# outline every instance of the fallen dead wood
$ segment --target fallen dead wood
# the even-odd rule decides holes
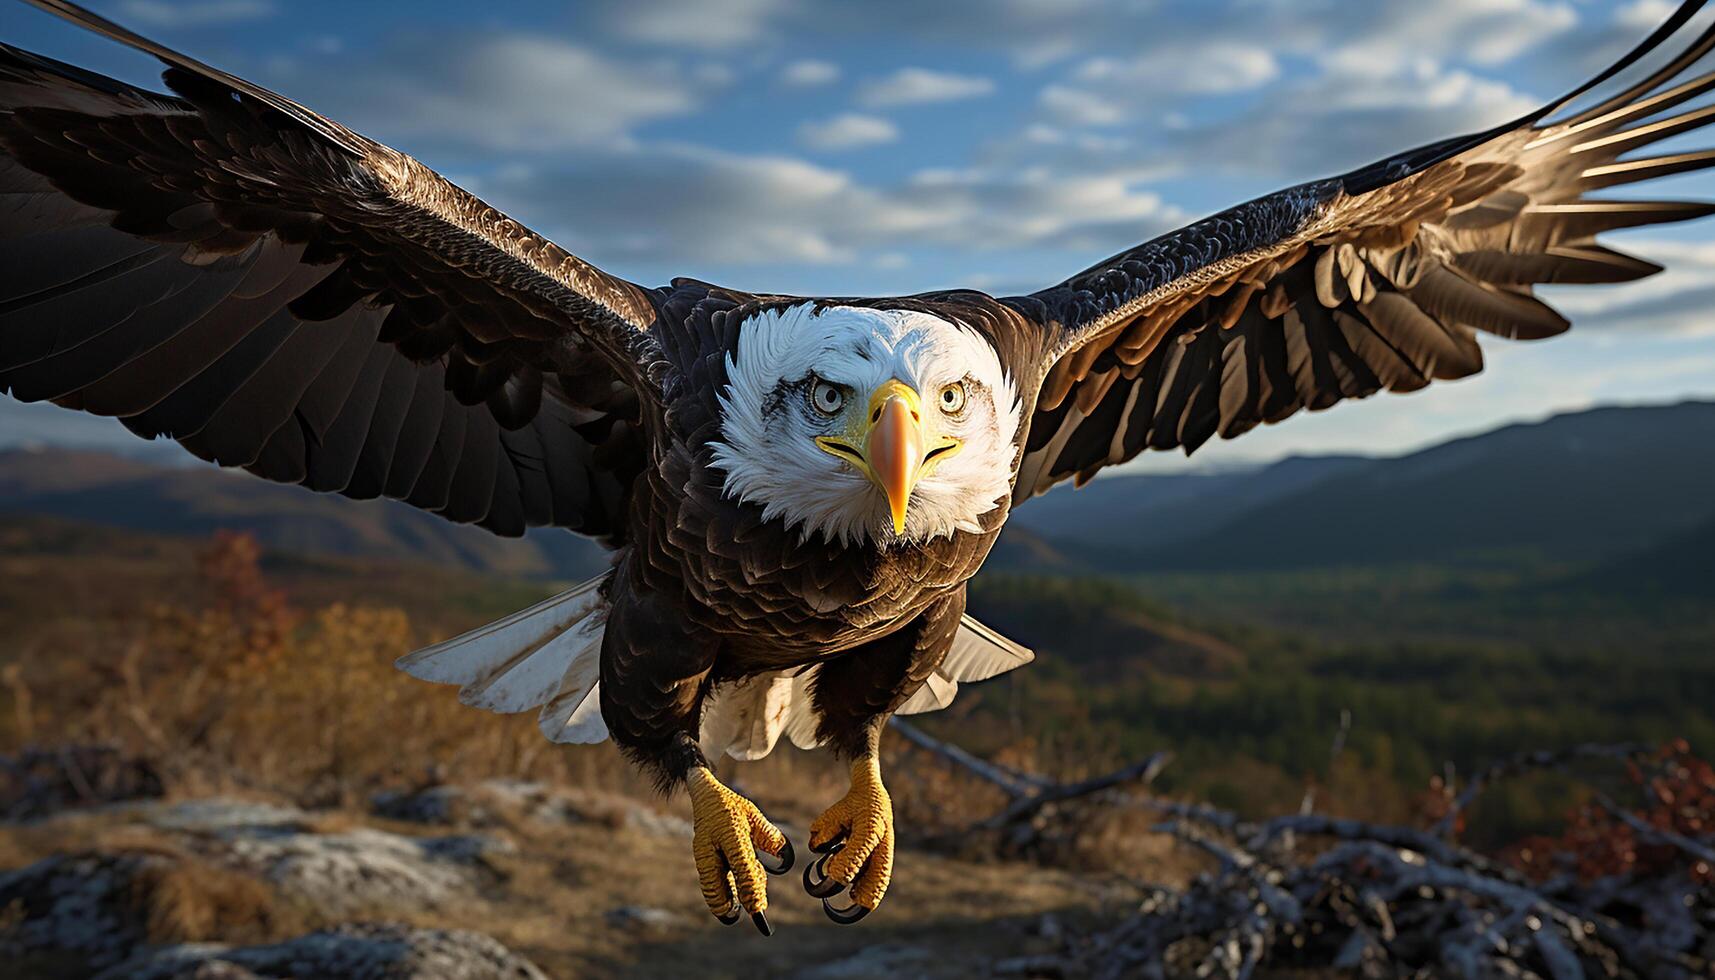
[[[1072,782],[1058,782],[1038,775],[1026,773],[982,759],[956,745],[933,738],[910,723],[894,717],[890,726],[913,745],[1001,789],[1008,798],[1007,803],[990,816],[975,823],[964,831],[1014,831],[1026,828],[1047,809],[1055,805],[1099,797],[1122,787],[1149,784],[1173,758],[1170,752],[1158,751],[1136,762],[1099,776]]]
[[[1616,744],[1581,744],[1564,749],[1527,752],[1497,761],[1471,778],[1464,789],[1451,801],[1447,810],[1432,829],[1438,836],[1447,837],[1455,832],[1461,815],[1468,810],[1485,789],[1504,778],[1524,773],[1552,769],[1561,769],[1576,761],[1588,759],[1602,759],[1629,761],[1641,759],[1651,751],[1649,746],[1630,743]]]
[[[1359,821],[1310,812],[1315,797],[1307,793],[1299,812],[1258,821],[1203,804],[1149,798],[1128,788],[1148,784],[1168,761],[1162,752],[1100,777],[1066,784],[995,764],[898,721],[894,728],[916,747],[1002,790],[1009,802],[968,829],[1029,828],[1055,803],[1145,809],[1166,818],[1154,828],[1214,857],[1214,866],[1182,889],[1147,886],[1134,914],[1105,929],[1067,938],[1062,953],[994,963],[996,973],[1031,976],[1251,978],[1267,971],[1335,971],[1357,977],[1509,977],[1581,980],[1594,977],[1680,980],[1715,975],[1715,851],[1710,842],[1656,824],[1598,794],[1596,802],[1641,841],[1670,847],[1684,859],[1591,878],[1564,873],[1536,882],[1519,869],[1459,844],[1449,831],[1484,788],[1509,775],[1595,758],[1642,761],[1649,751],[1637,746],[1584,745],[1561,751],[1520,754],[1488,767],[1471,780],[1436,827],[1427,830]],[[1347,726],[1343,723],[1330,757],[1338,756]],[[1300,846],[1306,840],[1325,842],[1316,849]]]
[[[1197,819],[1179,818],[1157,827],[1214,856],[1218,865],[1183,890],[1154,889],[1121,925],[1068,944],[1063,958],[1051,971],[1039,956],[1031,969],[1036,975],[1248,978],[1260,970],[1341,970],[1360,977],[1538,977],[1573,980],[1589,977],[1706,978],[1715,967],[1715,889],[1683,867],[1667,874],[1587,883],[1565,880],[1538,885],[1493,862],[1413,829],[1294,815],[1272,820],[1243,842]],[[1287,826],[1301,836],[1331,838],[1339,842],[1312,859],[1279,846]]]

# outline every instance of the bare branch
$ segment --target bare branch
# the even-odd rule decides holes
[[[894,717],[891,721],[892,727],[913,744],[1001,788],[1012,799],[1002,810],[975,825],[975,829],[996,829],[1025,820],[1047,805],[1093,795],[1130,782],[1149,783],[1172,760],[1171,752],[1159,751],[1136,763],[1103,775],[1073,783],[1058,783],[1039,776],[1015,772],[980,758],[956,745],[935,739],[909,723]]]
[[[1561,767],[1577,759],[1598,758],[1629,760],[1649,752],[1649,747],[1632,743],[1610,744],[1587,743],[1560,750],[1546,750],[1519,754],[1495,763],[1473,777],[1450,805],[1448,810],[1431,830],[1440,837],[1451,837],[1459,815],[1466,810],[1487,787],[1498,780],[1522,773]]]
[[[1710,869],[1715,870],[1715,849],[1709,846],[1671,830],[1657,827],[1641,819],[1633,813],[1622,808],[1605,795],[1598,794],[1596,800],[1601,807],[1622,821],[1641,837],[1654,842],[1675,847],[1705,863]]]
[[[1448,843],[1427,832],[1406,827],[1377,824],[1312,814],[1277,817],[1265,823],[1246,842],[1250,850],[1262,850],[1275,838],[1285,834],[1331,837],[1351,841],[1369,841],[1419,852],[1443,864],[1501,878],[1515,884],[1523,883],[1523,878],[1518,873],[1474,852]]]
[[[1018,773],[982,759],[956,745],[935,739],[897,716],[890,718],[891,727],[914,745],[946,760],[997,786],[1014,798],[1027,796],[1050,784],[1045,778]]]
[[[1331,743],[1327,767],[1324,777],[1324,782],[1331,782],[1335,768],[1343,752],[1349,735],[1353,717],[1349,709],[1341,709],[1338,727]],[[1307,786],[1299,808],[1300,814],[1308,815],[1314,811],[1317,784],[1311,780]]]
[[[1099,793],[1126,783],[1139,782],[1146,784],[1152,781],[1172,759],[1172,754],[1164,750],[1154,753],[1139,762],[1104,775],[1070,784],[1051,784],[1043,787],[1034,794],[1016,799],[1000,812],[977,825],[981,828],[993,829],[1024,820],[1045,806]]]

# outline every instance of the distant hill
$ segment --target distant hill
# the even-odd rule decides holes
[[[1564,587],[1604,593],[1645,591],[1660,595],[1715,600],[1715,517],[1705,523],[1638,551],[1626,554],[1560,584]]]
[[[973,585],[969,606],[971,613],[1002,633],[1032,647],[1042,657],[1072,666],[1092,682],[1110,684],[1159,676],[1203,680],[1237,674],[1248,660],[1243,649],[1195,628],[1175,622],[1171,614],[1128,587],[1100,580],[998,574],[979,575]]]
[[[1357,456],[1324,456],[1320,457],[1291,457],[1266,466],[1239,468],[1222,472],[1115,476],[1095,480],[1080,489],[1061,487],[1016,509],[1009,520],[1009,530],[1027,529],[1037,536],[1064,545],[1074,544],[1100,551],[1117,548],[1126,552],[1171,544],[1214,530],[1239,513],[1373,463],[1374,459]]]
[[[1715,404],[1690,402],[1674,406],[1597,409],[1504,428],[1390,460],[1345,456],[1291,458],[1249,471],[1108,477],[1077,491],[1065,487],[1019,507],[991,562],[991,569],[1049,575],[1127,572],[1234,572],[1418,564],[1585,569],[1611,565],[1613,582],[1642,580],[1642,568],[1709,569],[1712,549],[1680,536],[1715,533]],[[171,467],[94,452],[47,449],[0,451],[0,513],[43,515],[160,533],[203,536],[219,528],[248,528],[270,547],[303,553],[413,560],[514,576],[577,578],[599,571],[606,561],[599,546],[567,533],[541,528],[521,540],[508,540],[390,501],[352,501],[203,466]]]
[[[1366,460],[1347,458],[1288,460],[1252,473],[1173,477],[1118,477],[1096,481],[1080,491],[1061,490],[1020,507],[1013,519],[1039,534],[1059,554],[1090,559],[1098,571],[1227,572],[1412,564],[1515,565],[1607,562],[1659,546],[1707,569],[1709,552],[1675,546],[1678,537],[1715,521],[1715,403],[1690,402],[1672,406],[1602,408],[1504,428],[1398,458]],[[1089,525],[1079,529],[1080,511]]]
[[[600,546],[561,530],[539,529],[523,539],[503,539],[476,527],[454,524],[399,502],[383,500],[356,501],[265,481],[246,474],[204,466],[169,467],[96,452],[44,449],[0,451],[0,514],[37,515],[172,535],[206,536],[222,528],[250,530],[268,547],[293,552],[369,558],[407,559],[512,576],[583,578],[605,565]]]

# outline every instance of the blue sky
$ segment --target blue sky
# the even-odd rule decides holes
[[[1579,82],[1644,35],[1674,7],[1665,0],[1371,0],[872,0],[622,0],[576,3],[327,2],[316,0],[105,0],[88,6],[197,57],[277,89],[426,162],[597,265],[645,284],[684,274],[743,288],[814,294],[890,294],[961,285],[1007,294],[1046,286],[1108,254],[1207,213],[1287,184],[1340,171],[1402,148],[1506,119]],[[1397,453],[1498,424],[1596,404],[1715,396],[1715,223],[1617,236],[1615,243],[1668,264],[1669,273],[1635,287],[1550,293],[1578,329],[1543,345],[1487,344],[1490,369],[1477,379],[1337,407],[1201,450],[1192,465],[1265,459],[1295,452]],[[155,63],[9,1],[0,6],[0,40],[156,87]],[[25,441],[114,443],[117,425],[0,399],[0,445]],[[1694,176],[1646,191],[1715,198],[1715,179]],[[1187,465],[1175,455],[1148,460],[1153,470]]]

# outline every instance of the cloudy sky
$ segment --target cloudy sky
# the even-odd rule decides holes
[[[1195,0],[613,0],[492,4],[299,0],[92,0],[90,7],[202,59],[270,86],[425,161],[585,258],[638,282],[656,284],[678,274],[781,293],[888,294],[964,285],[1004,294],[1044,287],[1108,254],[1200,216],[1281,186],[1343,170],[1416,143],[1492,124],[1537,105],[1601,68],[1671,12],[1668,0]],[[1629,288],[1551,294],[1579,327],[1571,336],[1536,345],[1489,344],[1490,370],[1477,379],[1343,406],[1202,450],[1195,464],[1267,459],[1294,452],[1396,453],[1499,424],[1592,405],[1715,397],[1715,223],[1622,236],[1616,243],[1667,263],[1668,274]],[[0,7],[0,39],[137,82],[155,83],[154,63],[9,1]],[[0,441],[109,442],[116,425],[0,399]],[[1694,176],[1652,191],[1715,198],[1715,179]],[[1154,468],[1186,465],[1176,457],[1150,461]]]

